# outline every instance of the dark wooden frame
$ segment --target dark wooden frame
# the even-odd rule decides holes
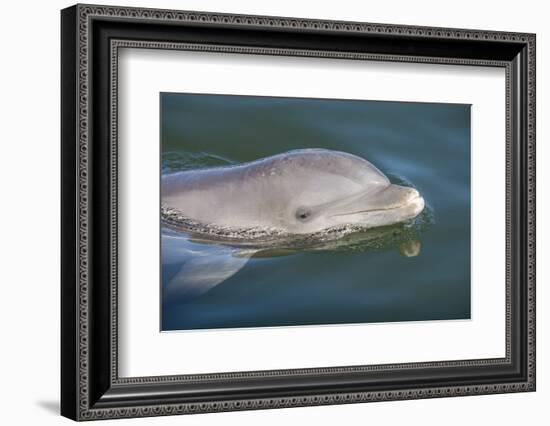
[[[76,420],[267,408],[495,393],[535,390],[535,35],[528,34],[252,16],[81,5],[76,5],[61,12],[62,85],[61,152],[62,168],[61,399],[61,414]],[[121,47],[228,51],[245,54],[316,56],[357,60],[378,60],[494,66],[506,68],[507,137],[506,280],[506,358],[368,366],[329,366],[317,369],[263,371],[186,376],[119,378],[117,363],[117,221],[116,125],[117,51]]]

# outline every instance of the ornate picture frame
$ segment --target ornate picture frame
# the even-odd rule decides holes
[[[535,34],[316,20],[87,5],[77,5],[61,11],[62,91],[61,153],[62,176],[61,389],[61,414],[75,420],[85,420],[365,402],[530,391],[535,391]],[[488,66],[506,70],[506,240],[506,357],[463,360],[344,366],[338,365],[316,368],[141,377],[119,377],[118,335],[118,232],[117,209],[119,195],[117,181],[118,53],[121,48],[181,50],[393,62]]]

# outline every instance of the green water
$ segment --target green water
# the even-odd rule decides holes
[[[202,241],[184,233],[166,228],[162,229],[161,257],[162,263],[162,330],[173,330],[403,321],[470,319],[470,109],[467,105],[204,95],[161,93],[161,127],[162,173],[240,163],[300,148],[323,148],[344,151],[368,159],[394,182],[416,187],[427,202],[426,210],[413,222],[332,241],[263,250],[256,250]]]

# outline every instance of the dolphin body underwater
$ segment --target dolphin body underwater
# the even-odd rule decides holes
[[[161,220],[170,230],[162,233],[163,251],[169,248],[172,255],[165,258],[164,263],[177,262],[173,254],[179,252],[183,256],[193,254],[170,281],[164,292],[165,297],[197,297],[236,273],[260,250],[256,248],[237,252],[233,248],[222,245],[202,251],[192,240],[184,239],[174,230],[183,231],[200,239],[204,238],[208,241],[226,241],[252,246],[261,241],[283,241],[290,236],[305,237],[347,234],[333,231],[351,230],[350,232],[394,225],[415,218],[426,206],[423,198],[415,188],[392,184],[386,176],[367,160],[348,153],[323,149],[295,150],[253,161],[236,165],[182,171],[163,175],[161,179]],[[402,254],[416,255],[413,247]]]

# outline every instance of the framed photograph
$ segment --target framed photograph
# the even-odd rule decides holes
[[[535,38],[534,34],[85,5],[77,5],[61,11],[62,87],[62,307],[61,413],[69,419],[84,420],[486,394],[535,390]]]

